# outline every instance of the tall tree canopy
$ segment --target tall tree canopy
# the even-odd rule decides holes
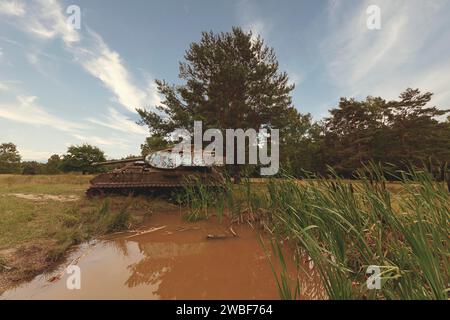
[[[385,147],[390,149],[386,160],[395,162],[399,160],[417,165],[428,157],[433,158],[438,161],[450,161],[450,140],[444,124],[436,120],[450,111],[450,110],[444,110],[428,105],[432,97],[432,93],[428,92],[422,94],[418,89],[408,89],[400,95],[400,100],[391,102],[387,111],[388,124],[390,129],[387,133]]]
[[[379,162],[393,164],[402,169],[411,166],[421,166],[431,159],[434,167],[450,162],[450,132],[448,123],[437,120],[450,111],[428,106],[432,96],[430,92],[422,93],[417,89],[408,89],[399,95],[399,100],[387,101],[379,97],[369,97],[363,101],[358,101],[354,99],[341,98],[338,108],[330,110],[331,116],[324,120],[324,129],[322,150],[325,155],[324,162],[333,167],[339,172],[349,176],[365,162],[372,160]]]
[[[88,173],[93,173],[101,171],[103,169],[90,165],[94,162],[101,162],[106,161],[105,155],[103,151],[96,147],[86,144],[79,146],[70,146],[67,151],[67,154],[63,156],[61,165],[61,169],[66,172],[82,172],[83,174]]]
[[[278,63],[273,49],[266,46],[260,37],[253,38],[251,32],[247,33],[235,26],[231,32],[216,34],[212,32],[204,32],[199,43],[192,43],[184,56],[185,62],[180,63],[179,76],[184,81],[184,85],[174,86],[160,80],[155,81],[159,91],[165,98],[155,112],[142,109],[137,110],[141,118],[141,124],[147,125],[154,134],[163,137],[178,128],[192,129],[194,120],[203,120],[203,129],[214,128],[220,129],[235,128],[247,129],[252,127],[256,130],[263,126],[275,127],[283,124],[288,109],[292,109],[290,92],[294,89],[294,85],[288,84],[288,75],[284,72],[280,72]]]
[[[16,173],[20,171],[20,165],[21,157],[19,153],[15,144],[11,143],[2,143],[0,146],[0,173]]]
[[[46,166],[46,170],[48,174],[55,174],[60,173],[61,169],[62,160],[60,156],[57,154],[53,154],[48,160]]]
[[[25,161],[27,162],[22,162],[21,166],[22,168],[22,174],[27,175],[46,174],[47,174],[46,167],[46,165],[38,162],[36,161]]]

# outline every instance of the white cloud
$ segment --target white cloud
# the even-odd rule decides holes
[[[44,162],[48,159],[49,159],[51,155],[56,154],[57,154],[57,152],[45,151],[41,151],[33,150],[25,148],[22,148],[19,146],[20,155],[22,156],[22,160],[25,161],[33,161]]]
[[[64,132],[69,133],[71,137],[83,143],[87,143],[106,147],[110,147],[112,153],[116,155],[122,153],[129,149],[131,144],[137,146],[136,141],[131,141],[127,139],[114,137],[112,134],[105,138],[92,134],[92,127],[66,120],[48,113],[43,107],[38,104],[36,96],[19,95],[14,103],[6,103],[0,104],[0,117],[12,121],[38,127],[46,127]],[[52,154],[58,152],[43,151],[39,151],[21,148],[21,153],[26,160],[37,160],[39,161],[47,159]],[[126,118],[115,112],[114,117],[109,118],[109,121],[117,120],[122,121],[121,125],[125,125],[136,132],[139,130],[134,128],[132,123],[126,123]],[[124,132],[125,128],[121,128],[118,124],[113,125],[113,121],[110,126],[115,126]],[[66,144],[70,146],[73,142]],[[117,149],[122,150],[122,152],[118,152]],[[139,138],[139,141],[143,140]]]
[[[113,101],[123,106],[129,111],[135,112],[135,108],[152,107],[160,103],[160,99],[153,81],[138,85],[120,55],[106,44],[100,35],[82,25],[84,31],[83,35],[66,23],[66,16],[60,3],[55,0],[38,0],[27,3],[25,7],[26,11],[23,16],[10,17],[14,25],[27,33],[37,40],[32,42],[32,48],[25,51],[28,62],[37,70],[43,74],[47,74],[44,58],[53,58],[42,52],[42,40],[46,41],[60,39],[64,47],[74,57],[74,62],[80,65],[87,73],[96,78],[111,92]],[[49,111],[36,104],[36,98],[22,95],[14,103],[0,104],[0,117],[14,121],[39,126],[45,126],[69,132],[71,137],[83,141],[108,147],[113,151],[116,147],[122,150],[132,149],[139,144],[148,133],[146,129],[139,126],[115,109],[109,107],[108,112],[104,117],[86,119],[89,123],[126,133],[125,138],[115,138],[109,135],[106,139],[95,135],[95,132],[105,132],[92,125],[88,126],[71,122],[52,115]],[[0,40],[25,48],[20,43],[0,36]]]
[[[37,0],[26,20],[23,24],[26,31],[39,37],[44,39],[48,39],[58,37],[62,38],[66,45],[71,45],[80,40],[80,35],[71,25],[67,23],[67,17],[63,14],[63,10],[58,1],[54,0]]]
[[[303,81],[303,77],[298,74],[298,73],[291,70],[287,70],[286,73],[288,74],[289,80],[289,84],[294,84],[295,86],[299,86],[302,81]]]
[[[85,143],[93,145],[108,146],[113,146],[118,148],[125,149],[127,146],[126,141],[127,140],[110,138],[106,139],[96,136],[91,136],[87,137],[83,135],[77,134],[73,134],[73,137]]]
[[[87,72],[101,81],[114,95],[114,100],[126,108],[134,113],[136,108],[142,108],[148,106],[153,106],[160,103],[159,97],[156,92],[156,88],[152,87],[148,89],[142,89],[134,83],[131,76],[118,53],[110,49],[99,35],[91,31],[89,33],[92,44],[90,47],[85,47],[75,48],[72,50],[77,60]]]
[[[254,41],[259,34],[263,39],[267,39],[270,30],[270,26],[267,21],[262,19],[259,14],[257,14],[258,3],[252,1],[246,0],[242,0],[237,3],[236,8],[238,19],[242,26],[243,30],[248,31],[252,31],[252,38]]]
[[[16,89],[14,88],[21,83],[20,81],[6,80],[4,81],[0,81],[0,91],[7,92],[12,92]]]
[[[67,18],[63,13],[62,8],[58,1],[54,0],[35,0],[26,4],[22,2],[10,1],[6,1],[0,2],[0,14],[2,13],[12,17],[15,25],[26,32],[39,38],[45,40],[60,37],[66,45],[70,45],[80,40],[80,35],[71,25],[67,23]]]
[[[0,118],[4,118],[13,121],[33,125],[50,127],[59,130],[69,132],[73,132],[84,128],[83,125],[62,119],[49,113],[42,107],[36,103],[37,97],[33,96],[19,95],[14,103],[6,103],[0,104]]]
[[[259,20],[254,20],[243,26],[244,30],[251,31],[252,33],[252,41],[256,41],[257,37],[260,36],[264,39],[263,34],[266,33],[266,28],[263,22]]]
[[[124,62],[116,51],[110,49],[100,35],[86,28],[87,32],[84,37],[66,21],[67,19],[62,7],[58,1],[54,0],[36,0],[35,2],[26,4],[30,7],[27,14],[15,20],[16,24],[22,29],[37,38],[46,40],[58,38],[62,39],[66,49],[73,54],[74,58],[88,73],[102,82],[104,86],[112,92],[114,101],[120,104],[129,110],[135,113],[135,108],[152,107],[160,103],[160,98],[154,86],[142,87],[136,84],[133,79]],[[34,51],[27,54],[28,61],[35,67],[39,66],[39,58]],[[41,67],[40,72],[45,74]]]
[[[6,37],[0,36],[0,40],[13,45],[16,46],[17,46],[23,49],[26,48],[23,45],[16,41],[8,38]]]
[[[134,121],[127,118],[123,115],[113,108],[109,108],[109,115],[102,120],[92,118],[86,119],[90,122],[94,124],[99,125],[116,130],[127,133],[131,133],[140,135],[144,135],[148,134],[148,130],[141,126],[137,125]]]
[[[435,93],[431,103],[443,109],[450,109],[450,85],[449,87],[450,79],[450,62],[449,64],[433,69],[428,72],[423,74],[418,79],[414,79],[414,82],[418,88],[423,88],[423,90],[430,91]],[[445,72],[442,70],[448,70]]]
[[[349,7],[333,5],[334,10],[329,13],[333,16],[336,14],[337,7],[347,13],[347,19],[343,20],[333,20],[337,23],[330,25],[330,35],[324,42],[322,46],[322,53],[329,62],[328,66],[331,77],[342,84],[349,85],[356,83],[376,69],[386,68],[386,62],[390,65],[395,65],[407,58],[405,55],[410,50],[397,51],[395,55],[392,55],[392,51],[404,41],[404,30],[406,25],[407,15],[402,14],[399,7],[398,2],[381,5],[382,19],[382,26],[381,30],[369,30],[366,26],[367,15],[365,10],[369,4],[368,2],[361,2],[359,6],[350,11]]]
[[[23,3],[18,1],[17,1],[4,0],[0,1],[0,14],[8,15],[11,16],[24,16],[25,12],[25,7]]]
[[[44,76],[50,79],[55,83],[59,85],[59,81],[53,75],[57,69],[57,63],[62,60],[52,55],[46,53],[36,48],[31,49],[27,49],[27,52],[25,53],[26,59],[33,68],[38,72]]]
[[[37,52],[28,52],[27,54],[26,52],[26,57],[29,63],[34,66],[38,66],[40,61],[38,54],[35,53]]]
[[[448,5],[445,1],[422,1],[414,0],[402,1],[373,0],[349,3],[334,1],[330,4],[329,33],[321,45],[321,51],[329,75],[333,83],[338,89],[341,95],[361,96],[370,95],[380,95],[387,98],[395,98],[407,87],[417,87],[424,91],[428,90],[434,92],[441,102],[450,102],[447,89],[450,78],[450,51],[448,43],[450,32],[443,6]],[[381,30],[370,30],[366,28],[367,6],[377,4],[381,10]],[[438,61],[432,57],[442,50]],[[442,38],[435,36],[441,34]]]

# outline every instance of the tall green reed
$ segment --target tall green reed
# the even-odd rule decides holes
[[[373,298],[398,299],[448,299],[449,265],[448,235],[450,216],[450,199],[444,184],[437,183],[429,173],[421,171],[400,172],[396,173],[403,190],[399,195],[389,191],[385,168],[371,164],[358,173],[358,180],[350,183],[339,178],[331,170],[328,179],[313,177],[307,182],[301,182],[289,176],[279,179],[271,179],[267,185],[269,201],[267,208],[274,218],[274,231],[281,236],[289,236],[310,256],[322,278],[322,283],[328,297],[332,299],[350,299]],[[383,284],[381,290],[369,290],[366,285],[366,270],[369,265],[381,266]]]

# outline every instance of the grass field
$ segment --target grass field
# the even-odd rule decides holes
[[[92,176],[70,175],[38,176],[0,175],[0,292],[51,267],[61,260],[67,250],[73,245],[97,236],[107,233],[130,228],[143,222],[147,216],[156,210],[164,209],[169,205],[161,201],[150,200],[143,197],[130,198],[116,197],[90,200],[83,196]]]

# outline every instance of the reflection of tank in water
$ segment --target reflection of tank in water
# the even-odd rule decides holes
[[[88,197],[102,196],[106,193],[117,193],[121,194],[142,193],[160,191],[165,192],[188,185],[193,185],[200,183],[207,187],[219,187],[223,185],[224,181],[223,175],[218,170],[215,165],[208,165],[203,161],[198,161],[196,156],[187,158],[182,151],[174,152],[172,148],[168,148],[150,154],[144,157],[113,161],[109,161],[91,164],[97,166],[118,165],[123,164],[123,166],[108,172],[100,174],[91,180],[91,187],[85,192]]]

